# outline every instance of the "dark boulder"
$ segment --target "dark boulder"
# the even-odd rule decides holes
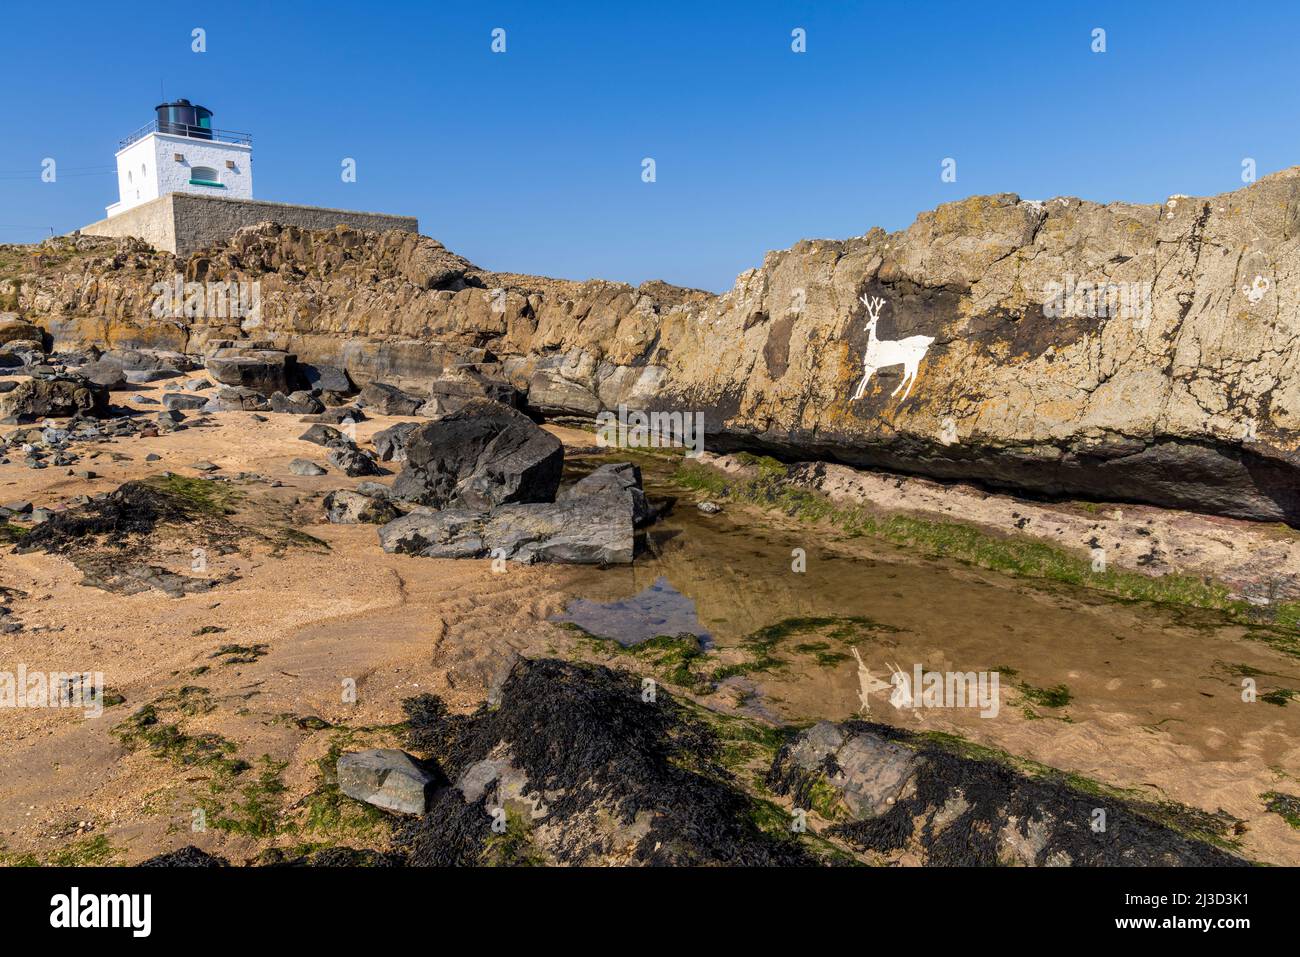
[[[350,422],[355,423],[365,421],[367,417],[361,409],[353,405],[331,407],[312,417],[311,421],[315,421],[334,425],[343,424]]]
[[[260,391],[245,387],[222,387],[203,405],[203,411],[210,412],[249,411],[269,411],[269,403]]]
[[[120,391],[130,389],[133,385],[128,381],[126,373],[121,365],[107,359],[102,358],[96,362],[86,364],[77,369],[77,373],[96,385],[110,391]]]
[[[205,369],[218,382],[226,385],[251,389],[269,397],[274,392],[291,392],[290,382],[293,357],[286,353],[270,350],[247,350],[221,349],[205,360]]]
[[[394,498],[436,507],[459,505],[481,510],[512,502],[546,502],[555,498],[563,465],[563,446],[559,440],[533,423],[526,415],[489,400],[475,399],[444,419],[422,425],[408,436],[406,447],[406,464],[393,486]]]
[[[210,400],[205,396],[179,392],[174,392],[163,395],[162,404],[164,408],[170,411],[183,410],[195,410],[204,408]]]
[[[419,423],[407,422],[397,424],[374,434],[372,441],[375,447],[377,456],[380,461],[403,462],[406,456],[405,447],[410,434],[419,427]]]
[[[400,553],[436,558],[480,558],[489,553],[482,537],[483,513],[463,508],[451,508],[440,510],[418,507],[407,514],[384,525],[378,532],[380,544],[385,552]]]
[[[601,466],[573,485],[562,490],[556,501],[575,501],[591,496],[609,497],[624,503],[631,511],[633,524],[640,526],[649,520],[651,512],[642,488],[642,477],[639,467],[632,463],[613,463]]]
[[[381,470],[373,458],[350,441],[344,439],[329,443],[328,448],[327,461],[345,474],[351,477],[365,476],[382,474]]]
[[[376,414],[387,415],[412,415],[425,403],[425,398],[410,395],[393,386],[381,383],[370,383],[363,389],[358,397],[358,403]]]
[[[510,382],[482,374],[475,370],[459,369],[446,372],[422,385],[430,397],[415,411],[418,415],[431,418],[444,416],[456,412],[472,399],[481,398],[491,399],[512,407],[518,404],[519,393]]]
[[[334,442],[345,441],[345,436],[339,430],[327,425],[318,423],[310,426],[303,434],[298,437],[300,441],[304,441],[319,445],[326,446]]]
[[[324,412],[324,405],[309,392],[299,391],[287,395],[278,391],[271,394],[269,399],[270,411],[277,413],[306,415]]]
[[[341,393],[347,393],[353,391],[353,386],[345,370],[332,366],[298,362],[297,368],[299,373],[310,389],[326,392]]]
[[[611,495],[591,495],[550,503],[531,503],[503,505],[493,510],[483,528],[483,536],[493,555],[524,563],[545,562],[588,564],[626,564],[632,562],[634,554],[634,527],[631,506],[625,499]]]

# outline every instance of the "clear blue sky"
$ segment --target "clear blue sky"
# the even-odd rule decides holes
[[[255,194],[262,199],[418,215],[422,230],[485,268],[576,278],[651,279],[722,291],[766,253],[808,237],[845,237],[907,226],[919,211],[968,195],[1012,190],[1029,199],[1071,194],[1095,200],[1161,201],[1170,193],[1208,194],[1240,187],[1242,157],[1254,157],[1261,175],[1298,162],[1295,66],[1300,4],[997,2],[531,2],[523,3],[348,2],[92,3],[7,3],[0,38],[0,241],[25,242],[94,222],[117,197],[111,167],[118,138],[151,120],[162,82],[168,99],[184,96],[215,111],[215,125],[253,134]],[[38,166],[47,155],[60,163],[58,182],[41,183]],[[359,181],[345,185],[339,175],[343,157],[356,158]],[[192,28],[207,30],[207,53],[191,53]],[[1106,29],[1107,53],[1090,52],[1092,28]],[[507,53],[491,53],[491,30],[507,30]],[[791,29],[807,30],[807,53],[791,52]],[[944,157],[957,159],[957,182],[939,181]],[[642,158],[656,159],[657,183],[641,182]]]

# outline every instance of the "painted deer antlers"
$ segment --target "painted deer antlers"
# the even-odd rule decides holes
[[[884,304],[885,299],[877,297],[869,297],[864,293],[859,299],[867,309],[870,318],[868,324],[873,326],[878,320],[880,311]]]

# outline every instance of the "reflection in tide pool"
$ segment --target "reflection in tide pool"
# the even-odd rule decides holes
[[[603,603],[581,598],[572,601],[563,615],[556,616],[551,620],[576,624],[590,634],[614,640],[625,647],[630,647],[660,635],[694,634],[699,638],[702,646],[707,647],[711,644],[711,636],[698,619],[694,602],[671,585],[666,577],[661,576],[651,585],[632,597]]]

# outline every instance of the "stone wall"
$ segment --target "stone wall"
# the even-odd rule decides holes
[[[134,236],[145,240],[158,249],[185,257],[204,247],[227,240],[243,227],[269,221],[312,229],[331,229],[339,225],[380,232],[393,229],[413,233],[418,232],[418,220],[414,217],[249,200],[171,193],[120,214],[82,228],[81,233],[95,236],[118,237]]]
[[[118,238],[135,237],[143,240],[159,251],[176,252],[175,216],[170,196],[163,196],[139,204],[119,214],[84,227],[79,231],[86,235]]]

